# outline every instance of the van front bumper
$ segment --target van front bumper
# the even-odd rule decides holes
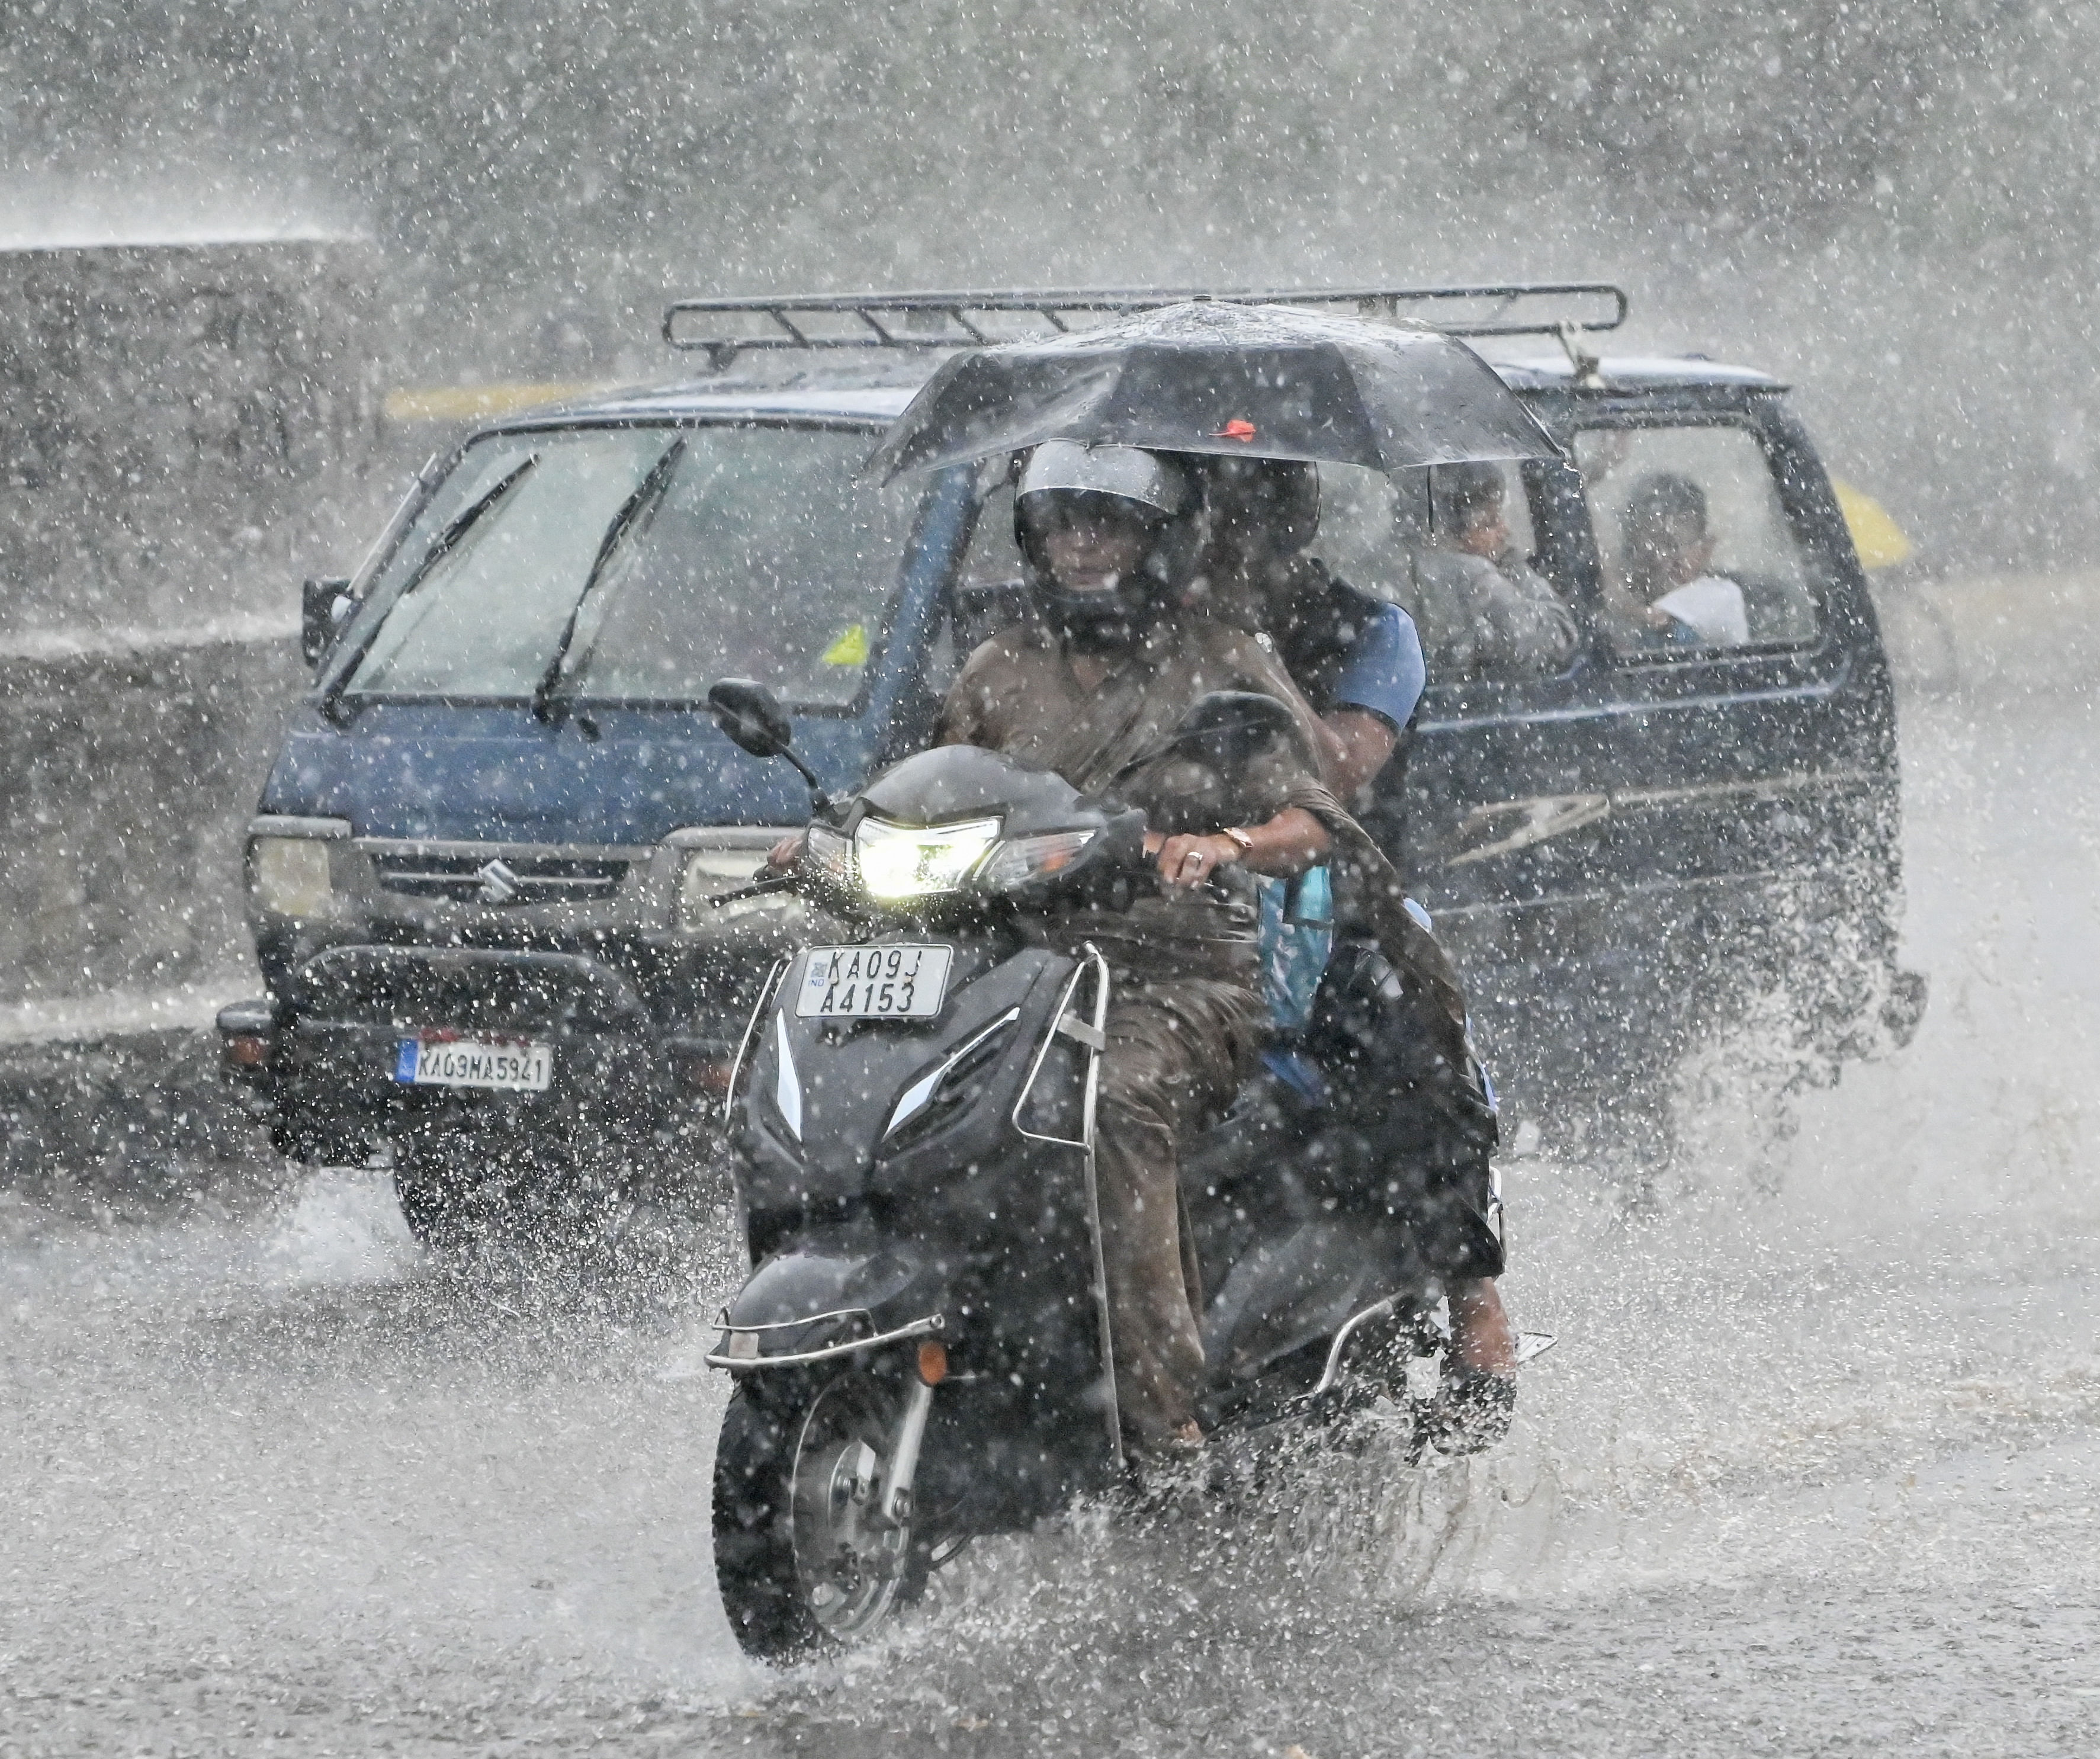
[[[277,1150],[295,1158],[330,1164],[360,1163],[383,1144],[412,1135],[490,1127],[567,1142],[638,1140],[668,1127],[709,1122],[735,1047],[729,1038],[661,1032],[626,977],[582,954],[366,946],[333,948],[302,965],[286,999],[237,1003],[219,1015],[223,1072],[246,1109],[269,1127]],[[425,1084],[414,1081],[415,1047],[424,1040],[490,1039],[546,1047],[552,1062],[545,1087],[537,1091]]]

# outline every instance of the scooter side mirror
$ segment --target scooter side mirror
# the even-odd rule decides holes
[[[762,759],[791,755],[792,730],[791,720],[771,690],[750,679],[729,678],[718,681],[709,688],[707,701],[708,709],[729,738],[747,753]]]
[[[760,758],[783,757],[797,770],[810,789],[813,809],[822,812],[831,804],[818,776],[792,748],[792,724],[785,709],[769,687],[750,679],[730,678],[717,681],[709,689],[706,704],[711,715],[731,741],[747,753]]]
[[[1291,739],[1297,732],[1296,719],[1284,703],[1266,694],[1247,691],[1213,691],[1197,699],[1178,727],[1172,743],[1224,776],[1238,775],[1267,744]]]

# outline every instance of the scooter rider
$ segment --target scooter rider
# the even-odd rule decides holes
[[[1251,885],[1226,870],[1290,877],[1319,862],[1329,852],[1329,825],[1345,816],[1318,775],[1314,717],[1273,654],[1248,632],[1184,609],[1178,599],[1197,559],[1193,487],[1180,464],[1143,450],[1057,442],[1035,448],[1017,482],[1015,518],[1035,615],[981,645],[969,657],[943,705],[940,742],[978,744],[1056,772],[1083,791],[1111,793],[1148,813],[1161,888],[1124,911],[1080,914],[1047,930],[1053,937],[1099,946],[1114,973],[1098,1113],[1097,1162],[1118,1397],[1127,1439],[1139,1453],[1172,1455],[1201,1442],[1193,1403],[1205,1365],[1196,1316],[1201,1303],[1180,1223],[1178,1148],[1224,1111],[1249,1069],[1262,1036],[1256,908]],[[1193,703],[1209,691],[1252,690],[1279,699],[1297,712],[1299,748],[1269,749],[1242,781],[1251,822],[1221,828],[1189,805],[1185,761],[1163,749]]]
[[[1324,769],[1335,792],[1350,800],[1387,766],[1410,725],[1426,680],[1421,647],[1406,611],[1348,585],[1305,553],[1319,525],[1318,474],[1311,464],[1252,459],[1218,459],[1203,472],[1208,541],[1201,570],[1209,597],[1224,611],[1251,612],[1320,716]],[[1476,1128],[1423,1134],[1405,1129],[1417,1158],[1447,1162],[1420,1168],[1414,1204],[1416,1230],[1449,1294],[1456,1406],[1467,1416],[1491,1413],[1480,1428],[1493,1431],[1508,1407],[1515,1342],[1494,1281],[1504,1267],[1498,1208],[1489,1162],[1493,1136]],[[1264,940],[1274,1023],[1317,1049],[1335,1047],[1315,1017],[1314,991],[1332,935],[1313,919],[1330,914],[1319,909],[1269,911]],[[1463,1069],[1445,1069],[1441,1102],[1463,1114],[1480,1110],[1465,1088]],[[1417,1026],[1402,1016],[1387,1019],[1384,1030],[1411,1036]],[[1435,1058],[1413,1060],[1434,1069]]]

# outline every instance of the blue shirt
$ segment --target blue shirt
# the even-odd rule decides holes
[[[1426,684],[1426,664],[1416,628],[1409,613],[1396,605],[1386,604],[1363,628],[1344,655],[1330,693],[1335,705],[1362,708],[1386,719],[1396,731],[1405,729],[1418,706]]]
[[[1260,923],[1263,987],[1273,1026],[1284,1034],[1302,1031],[1309,1021],[1315,992],[1332,950],[1331,882],[1326,867],[1312,869],[1294,883],[1264,882]],[[1426,668],[1417,631],[1410,615],[1397,606],[1383,604],[1361,627],[1340,657],[1331,687],[1323,693],[1334,707],[1361,708],[1387,720],[1397,732],[1405,728],[1418,703],[1426,682]]]

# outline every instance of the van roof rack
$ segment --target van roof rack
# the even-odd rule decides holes
[[[1242,290],[1143,289],[934,291],[684,299],[666,309],[662,334],[670,347],[708,354],[712,368],[722,371],[744,351],[862,348],[933,349],[979,346],[1073,332],[1128,314],[1189,301],[1353,308],[1357,315],[1390,321],[1416,317],[1449,334],[1467,337],[1558,336],[1611,330],[1624,322],[1629,306],[1625,291],[1608,283],[1564,282],[1396,289]]]

